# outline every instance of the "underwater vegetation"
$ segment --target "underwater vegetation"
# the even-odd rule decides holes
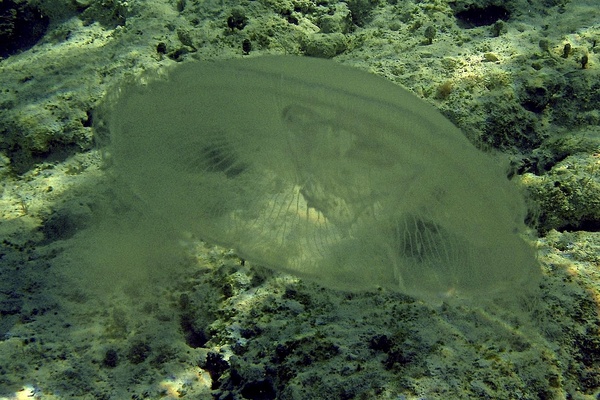
[[[0,12],[0,45],[15,46],[0,62],[0,202],[0,398],[76,398],[321,399],[461,399],[591,399],[600,396],[600,345],[598,313],[600,235],[599,134],[599,33],[594,0],[338,1],[173,1],[5,0]],[[252,58],[269,54],[291,54],[326,58],[382,76],[432,104],[474,144],[511,161],[513,179],[528,191],[530,227],[537,230],[536,250],[539,266],[519,237],[523,212],[520,197],[488,158],[472,150],[459,133],[437,117],[422,101],[365,73],[311,60],[299,60],[295,69],[281,59],[206,63],[213,59]],[[510,216],[495,234],[519,245],[498,244],[529,258],[524,271],[512,268],[507,251],[493,263],[491,250],[476,251],[495,235],[463,233],[495,225],[500,216]],[[96,109],[107,93],[122,93],[103,117],[126,117],[111,122],[113,145],[95,147],[102,121]],[[13,39],[29,20],[39,25],[25,32],[35,46]],[[537,288],[526,293],[517,285],[529,276]],[[474,273],[455,267],[462,258]],[[164,79],[151,73],[172,68]],[[473,198],[489,205],[483,212]],[[122,85],[140,76],[140,84]]]

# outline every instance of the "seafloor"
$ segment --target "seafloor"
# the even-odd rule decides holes
[[[600,123],[600,17],[596,0],[410,0],[346,0],[164,1],[2,0],[0,10],[0,399],[153,399],[170,398],[211,399],[595,399],[600,397]],[[115,195],[118,178],[112,172],[96,111],[106,95],[143,75],[164,72],[182,62],[259,56],[265,54],[293,54],[327,58],[376,73],[404,86],[433,105],[458,126],[475,145],[510,163],[510,175],[526,191],[531,211],[527,221],[534,232],[543,279],[536,295],[519,302],[519,291],[484,303],[449,298],[435,305],[396,293],[338,292],[241,261],[233,251],[187,237],[173,250],[145,229],[169,230],[167,221],[153,221],[152,210],[128,209],[151,222],[136,224],[118,218],[135,202]],[[84,240],[94,227],[94,243]]]

